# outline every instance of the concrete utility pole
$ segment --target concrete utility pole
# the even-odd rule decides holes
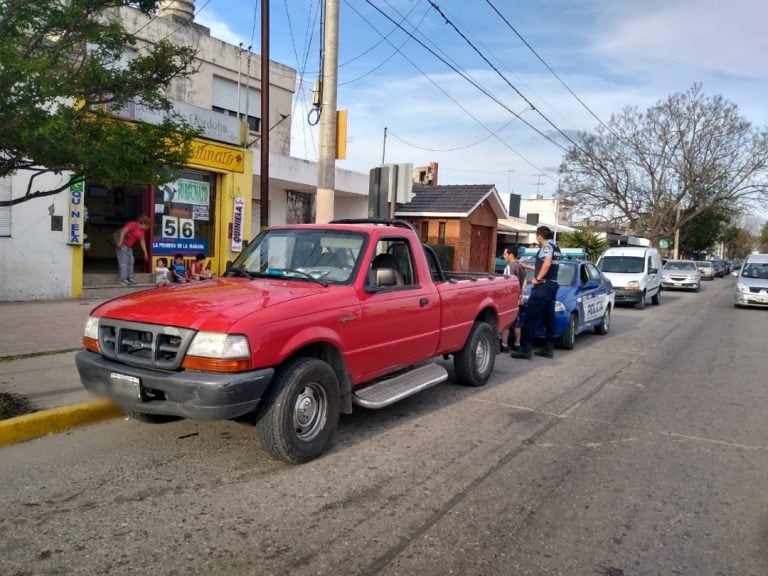
[[[337,92],[338,58],[339,15],[339,0],[325,0],[325,11],[323,67],[321,113],[319,136],[317,200],[316,223],[326,223],[334,219],[335,175]]]
[[[270,68],[269,39],[269,0],[262,0],[261,23],[262,27],[261,56],[261,117],[259,129],[261,135],[260,144],[260,226],[262,230],[268,227],[269,223],[269,121]]]

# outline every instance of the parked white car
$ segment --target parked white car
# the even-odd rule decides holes
[[[734,301],[734,307],[749,306],[768,308],[768,254],[755,254],[747,256],[738,274],[735,290]]]

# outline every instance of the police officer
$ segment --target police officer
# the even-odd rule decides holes
[[[543,350],[537,351],[536,355],[552,358],[554,351],[555,329],[555,309],[557,290],[557,277],[561,253],[559,248],[552,238],[554,233],[546,226],[539,226],[536,231],[536,237],[539,247],[535,262],[534,276],[531,282],[532,287],[531,294],[525,309],[521,345],[521,349],[510,352],[513,358],[532,359],[532,346],[536,327],[539,321],[543,320],[546,332],[546,346]]]

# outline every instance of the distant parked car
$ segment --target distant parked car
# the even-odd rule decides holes
[[[714,268],[711,261],[696,261],[696,265],[699,270],[700,274],[702,280],[710,280],[710,281],[714,279]]]
[[[723,278],[726,274],[726,269],[724,263],[720,260],[713,260],[712,265],[714,269],[714,278]]]
[[[691,260],[668,260],[665,264],[662,270],[662,287],[665,289],[686,289],[699,292],[701,283],[701,276],[695,261]]]

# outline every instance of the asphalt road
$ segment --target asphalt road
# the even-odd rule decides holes
[[[60,574],[353,575],[753,575],[768,575],[768,388],[766,345],[768,310],[734,310],[731,299],[732,277],[704,284],[700,294],[664,292],[661,306],[617,309],[609,336],[580,335],[573,352],[557,351],[555,359],[515,360],[500,355],[492,381],[476,390],[448,382],[386,409],[344,416],[332,452],[309,464],[291,467],[271,460],[259,449],[254,428],[231,422],[198,423],[187,421],[158,426],[120,420],[0,449],[0,575]]]

